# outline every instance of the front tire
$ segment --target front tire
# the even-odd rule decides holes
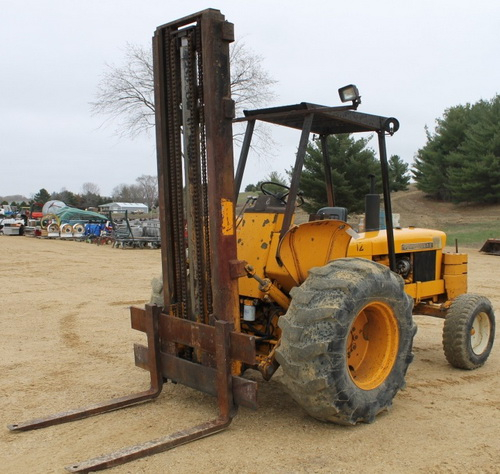
[[[282,381],[286,389],[300,406],[313,417],[320,420],[342,424],[355,424],[359,422],[372,422],[380,411],[389,408],[395,395],[405,384],[404,378],[408,367],[413,358],[412,343],[416,328],[412,318],[413,300],[404,292],[404,281],[387,267],[366,259],[354,258],[337,259],[324,266],[311,269],[305,283],[291,291],[292,301],[286,315],[280,318],[279,325],[283,331],[276,357],[283,369]]]
[[[489,356],[493,345],[495,332],[495,317],[490,301],[485,297],[474,294],[464,294],[459,296],[452,302],[444,323],[443,334],[443,347],[446,359],[453,367],[470,370],[483,366]]]

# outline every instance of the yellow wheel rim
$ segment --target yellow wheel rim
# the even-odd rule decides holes
[[[379,386],[389,376],[397,357],[399,342],[399,330],[398,323],[393,311],[387,304],[380,302],[367,304],[356,316],[351,326],[347,341],[347,361],[349,373],[354,383],[363,390],[372,390]]]

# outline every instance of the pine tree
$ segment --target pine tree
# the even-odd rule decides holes
[[[398,155],[392,155],[388,161],[390,182],[390,190],[395,192],[407,190],[409,185],[410,180],[409,171],[409,165],[402,160]]]
[[[364,208],[364,196],[370,191],[370,182],[368,176],[372,174],[380,177],[380,167],[373,150],[367,147],[370,138],[355,139],[348,134],[327,137],[327,144],[334,189],[335,205],[348,208],[351,212],[362,212]],[[323,159],[320,140],[316,140],[309,143],[304,161],[304,169],[301,177],[300,188],[306,201],[303,208],[309,212],[315,212],[320,208],[327,205],[327,197],[323,164]],[[380,190],[380,179],[376,179],[378,193]]]
[[[44,204],[51,199],[51,196],[48,191],[44,188],[41,188],[38,193],[36,193],[33,197],[33,202]]]
[[[437,120],[438,125],[434,135],[428,134],[427,144],[418,151],[412,171],[419,189],[434,197],[455,202],[470,202],[495,203],[500,202],[500,95],[487,102],[482,100],[472,105],[452,107],[445,112],[442,119]]]
[[[466,138],[452,158],[458,165],[450,171],[450,181],[449,185],[453,202],[469,202],[496,203],[500,202],[500,95],[490,102],[481,101],[474,105],[471,111],[470,125],[466,132]]]
[[[470,109],[470,105],[453,107],[445,111],[443,118],[437,120],[437,126],[434,135],[430,134],[427,129],[427,144],[417,152],[412,172],[417,183],[417,188],[438,199],[447,200],[451,199],[448,176],[449,170],[457,164],[450,158],[450,154],[456,152],[465,138],[465,133],[467,125],[467,116]]]

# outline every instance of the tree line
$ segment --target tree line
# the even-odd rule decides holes
[[[439,118],[434,133],[427,131],[427,144],[417,151],[411,168],[396,154],[389,158],[391,191],[406,190],[412,176],[418,188],[434,198],[456,202],[500,203],[500,95],[490,100],[482,100],[476,103],[451,107]],[[151,52],[139,46],[127,45],[125,63],[120,66],[109,65],[98,87],[95,101],[91,104],[93,112],[118,120],[117,130],[120,134],[133,136],[150,130],[154,125],[153,78]],[[381,192],[379,164],[366,138],[356,139],[350,135],[329,136],[327,143],[334,184],[335,203],[354,212],[362,211],[365,195],[370,189],[369,174],[376,176],[376,192]],[[272,87],[276,82],[262,67],[262,57],[249,51],[244,44],[236,42],[231,51],[231,89],[238,110],[263,106],[275,96]],[[151,208],[158,203],[156,177],[143,175],[137,179],[135,184],[122,184],[114,188],[111,196],[102,196],[94,183],[85,183],[80,194],[65,190],[51,193],[43,188],[33,197],[34,201],[43,203],[51,199],[59,199],[71,206],[82,208],[95,207],[110,201],[143,202]],[[318,141],[312,140],[308,145],[300,187],[306,201],[305,210],[314,211],[327,203],[324,181],[321,148]],[[246,191],[256,191],[262,181],[274,181],[285,185],[288,178],[275,172],[261,181],[247,186]],[[265,147],[272,144],[265,130],[256,134]],[[240,138],[237,131],[234,137],[236,141]],[[289,179],[290,170],[284,170]]]
[[[397,154],[389,158],[389,170],[391,191],[406,190],[412,176],[418,189],[435,199],[457,203],[500,204],[500,96],[496,95],[493,99],[479,101],[473,104],[459,105],[447,109],[441,118],[436,119],[436,128],[432,134],[427,128],[427,142],[415,155],[411,168]],[[356,139],[349,135],[330,136],[327,143],[333,180],[336,205],[345,207],[354,212],[359,212],[363,209],[364,196],[369,190],[368,174],[376,175],[376,192],[381,193],[379,166],[373,151],[367,147],[368,139]],[[306,201],[304,208],[310,213],[327,204],[320,142],[313,140],[308,144],[300,186]],[[258,183],[247,187],[248,192],[258,188]]]
[[[33,203],[38,203],[42,205],[51,200],[59,200],[63,202],[68,206],[82,209],[95,208],[103,204],[114,202],[128,202],[141,203],[145,204],[151,209],[158,206],[158,193],[157,180],[156,176],[146,175],[142,175],[136,179],[134,184],[121,184],[112,189],[111,196],[101,196],[99,187],[94,183],[87,182],[82,185],[82,191],[77,193],[64,189],[58,192],[50,192],[43,188],[33,195],[29,202],[8,202],[4,200],[1,204],[6,204],[15,205],[19,207],[28,207]]]
[[[416,153],[412,168],[397,155],[392,155],[389,159],[390,188],[394,192],[408,188],[411,172],[418,188],[434,198],[459,203],[463,202],[494,204],[500,202],[500,95],[490,100],[482,100],[474,104],[459,105],[446,110],[442,118],[437,119],[437,125],[434,133],[427,132],[427,144]],[[375,176],[376,192],[381,193],[379,164],[374,151],[368,146],[369,138],[356,139],[349,134],[328,137],[327,144],[334,185],[335,204],[356,212],[362,212],[364,203],[364,197],[370,188],[369,174]],[[110,201],[135,202],[145,203],[151,208],[158,204],[157,177],[144,175],[136,179],[136,184],[120,184],[114,188],[111,197],[102,196],[94,183],[85,183],[80,194],[65,190],[50,193],[43,188],[33,196],[33,201],[43,203],[51,199],[61,200],[70,206],[82,208],[96,207]],[[319,140],[313,140],[308,143],[300,186],[305,202],[304,207],[306,211],[313,212],[327,203],[321,148]],[[274,171],[256,184],[249,184],[244,191],[251,192],[258,191],[262,181],[272,181],[287,185],[292,170],[286,170],[286,177]],[[10,203],[22,205],[27,203]]]
[[[442,118],[437,119],[437,125],[434,133],[427,132],[427,144],[416,153],[412,172],[418,188],[436,199],[458,203],[478,203],[493,204],[500,203],[500,96],[496,95],[492,100],[481,100],[473,104],[460,105],[449,108],[444,113]]]

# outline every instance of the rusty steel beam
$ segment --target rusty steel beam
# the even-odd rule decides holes
[[[299,188],[300,180],[307,146],[311,129],[314,118],[314,112],[304,116],[298,150],[296,155],[296,159],[291,179],[290,188],[287,198],[287,202],[282,227],[280,233],[280,242],[289,229],[291,224],[293,214],[295,210],[295,204]]]
[[[220,12],[210,11],[201,18],[201,36],[204,76],[203,93],[205,102],[206,142],[208,181],[208,205],[210,218],[209,227],[211,249],[212,283],[216,297],[213,302],[213,313],[216,318],[234,323],[237,330],[239,330],[239,300],[237,279],[232,278],[229,261],[237,259],[237,251],[235,225],[234,192],[234,177],[232,120],[234,116],[234,103],[231,98],[229,59],[229,44],[234,41],[234,25],[226,21]]]
[[[161,354],[163,376],[165,378],[203,392],[213,396],[217,396],[216,369],[211,367],[204,366],[166,353]],[[234,400],[237,405],[253,409],[257,409],[257,383],[253,381],[237,376],[233,375],[232,379]],[[135,365],[145,370],[149,370],[147,348],[137,343],[134,347]]]
[[[188,320],[178,318],[162,312],[159,316],[159,329],[160,337],[163,342],[173,342],[185,345],[211,353],[215,355],[216,344],[215,340],[216,336],[216,332],[214,326],[198,323]],[[230,355],[231,359],[241,361],[249,365],[255,364],[256,359],[255,336],[237,332],[231,331],[229,338]],[[142,308],[131,307],[131,320],[132,328],[144,332],[145,312]]]
[[[64,468],[69,472],[75,472],[86,473],[105,469],[126,463],[140,458],[172,449],[176,447],[211,435],[219,432],[227,428],[231,422],[231,418],[217,418],[217,419],[153,440],[140,444],[121,449],[115,452],[78,463],[74,463]]]
[[[237,407],[233,398],[233,378],[231,374],[231,361],[229,353],[230,341],[230,332],[234,325],[228,321],[220,320],[215,322],[216,332],[215,338],[216,344],[216,349],[215,353],[216,359],[216,374],[217,398],[220,416],[225,419],[229,419],[236,415]]]
[[[254,120],[248,120],[244,138],[242,145],[236,173],[235,176],[235,183],[234,202],[237,203],[246,164],[256,121]]]
[[[147,305],[145,310],[131,308],[131,327],[147,333],[147,347],[135,345],[136,364],[150,372],[150,389],[145,391],[85,407],[8,426],[11,431],[29,430],[75,420],[117,409],[155,398],[160,394],[165,379],[181,382],[217,396],[219,414],[216,419],[169,435],[66,467],[69,472],[89,472],[108,468],[169,449],[218,432],[228,427],[240,404],[256,409],[257,383],[237,377],[242,364],[256,365],[255,337],[239,334],[239,301],[237,280],[240,275],[236,250],[232,134],[234,103],[230,98],[229,45],[234,39],[233,27],[218,10],[209,9],[157,28],[154,40],[154,69],[160,212],[165,313],[157,306]],[[198,216],[183,209],[186,204],[200,210],[204,226],[196,229],[196,239],[187,245],[197,245],[197,253],[190,252],[189,257],[200,255],[197,274],[189,286],[184,225],[185,215],[191,220]],[[201,160],[189,169],[197,177],[187,174],[193,196],[185,201],[182,163],[187,148],[193,148],[188,160]],[[181,91],[178,40],[181,36],[188,39],[185,76],[189,90]],[[194,291],[193,283],[199,286],[200,299],[195,308],[188,294]],[[181,358],[185,345],[194,348],[194,362]],[[185,116],[181,125],[180,112],[185,101],[189,103],[193,113]],[[190,142],[181,143],[182,132],[193,127]],[[187,100],[194,91],[200,100]],[[192,126],[191,120],[200,121]]]
[[[78,463],[73,463],[65,468],[70,472],[88,472],[100,470],[126,463],[136,459],[168,450],[180,445],[197,440],[226,429],[230,424],[232,419],[236,413],[236,407],[233,401],[231,366],[231,360],[229,356],[229,335],[232,324],[225,321],[217,321],[215,325],[216,335],[216,358],[217,362],[216,377],[217,394],[219,409],[219,417],[212,421],[183,430],[167,436],[119,450],[119,451]],[[155,355],[159,355],[159,351]]]
[[[390,194],[389,171],[385,138],[386,130],[381,130],[377,132],[379,145],[379,149],[383,192],[387,240],[389,259],[389,263],[390,269],[394,272],[396,272],[396,265],[395,246],[394,231],[392,217],[392,208]]]
[[[172,101],[171,93],[167,93],[166,88],[160,87],[160,84],[164,84],[167,80],[167,68],[164,60],[165,54],[165,41],[159,35],[155,35],[153,39],[154,90],[155,96],[155,115],[156,137],[157,163],[159,202],[164,204],[160,206],[159,215],[161,234],[161,254],[162,258],[163,292],[165,304],[177,295],[175,286],[173,282],[175,278],[174,267],[175,259],[174,246],[169,244],[175,236],[171,223],[174,219],[172,210],[177,207],[169,187],[172,178],[166,163],[170,153],[176,153],[175,146],[180,140],[180,136],[175,137],[169,136],[168,124],[171,117],[167,106],[159,107],[159,104],[167,104]],[[163,137],[168,137],[168,140]]]

